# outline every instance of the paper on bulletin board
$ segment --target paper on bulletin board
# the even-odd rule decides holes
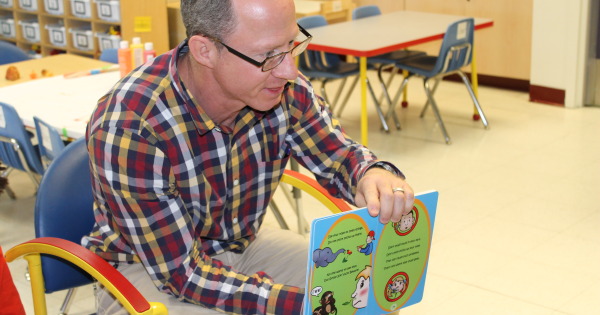
[[[134,18],[134,32],[137,33],[151,32],[152,28],[151,23],[151,17],[149,16],[137,16],[135,17]]]
[[[341,0],[340,2],[339,0],[337,1],[333,1],[332,12],[338,12],[342,10],[343,9],[343,5]]]

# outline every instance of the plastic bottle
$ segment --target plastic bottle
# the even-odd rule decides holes
[[[144,46],[141,41],[141,37],[133,37],[131,47],[130,45],[131,50],[132,68],[136,68],[142,64],[143,64],[144,60],[143,54]]]
[[[123,77],[128,74],[132,70],[132,66],[131,49],[129,48],[129,44],[127,40],[123,40],[119,42],[118,57],[118,61],[120,73],[120,76]]]
[[[146,42],[144,45],[144,54],[143,52],[144,59],[143,57],[145,63],[146,62],[153,60],[156,56],[156,53],[153,47],[153,43],[151,42]]]

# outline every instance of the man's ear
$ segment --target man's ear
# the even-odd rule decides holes
[[[214,68],[218,54],[218,49],[213,41],[206,37],[198,35],[195,35],[189,38],[188,42],[190,53],[197,62],[209,68]]]

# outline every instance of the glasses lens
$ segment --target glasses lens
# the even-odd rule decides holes
[[[271,70],[279,65],[284,59],[287,54],[288,53],[283,53],[268,58],[265,62],[262,68],[263,72]]]
[[[283,61],[287,54],[288,53],[282,53],[271,57],[266,60],[261,70],[264,72],[271,70],[279,65]],[[310,41],[309,37],[302,42],[297,45],[289,51],[292,57],[296,57],[304,52]]]
[[[311,38],[307,38],[307,39],[300,43],[292,49],[291,53],[292,57],[296,57],[306,50]]]

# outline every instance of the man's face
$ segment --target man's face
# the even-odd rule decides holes
[[[352,295],[352,300],[353,298],[352,304],[354,308],[363,308],[367,306],[368,302],[368,295],[370,287],[369,278],[360,277],[356,285],[356,289]]]
[[[268,56],[291,49],[298,34],[293,1],[289,0],[251,0],[249,1],[233,1],[234,9],[238,18],[238,23],[233,33],[223,40],[224,43],[255,60],[261,62]],[[213,72],[222,87],[226,97],[238,101],[242,102],[242,106],[248,105],[255,109],[263,111],[268,110],[280,103],[284,87],[289,80],[294,80],[297,76],[297,70],[293,58],[288,54],[279,66],[269,71],[264,72],[258,67],[234,55],[224,48],[220,52],[219,61]]]

